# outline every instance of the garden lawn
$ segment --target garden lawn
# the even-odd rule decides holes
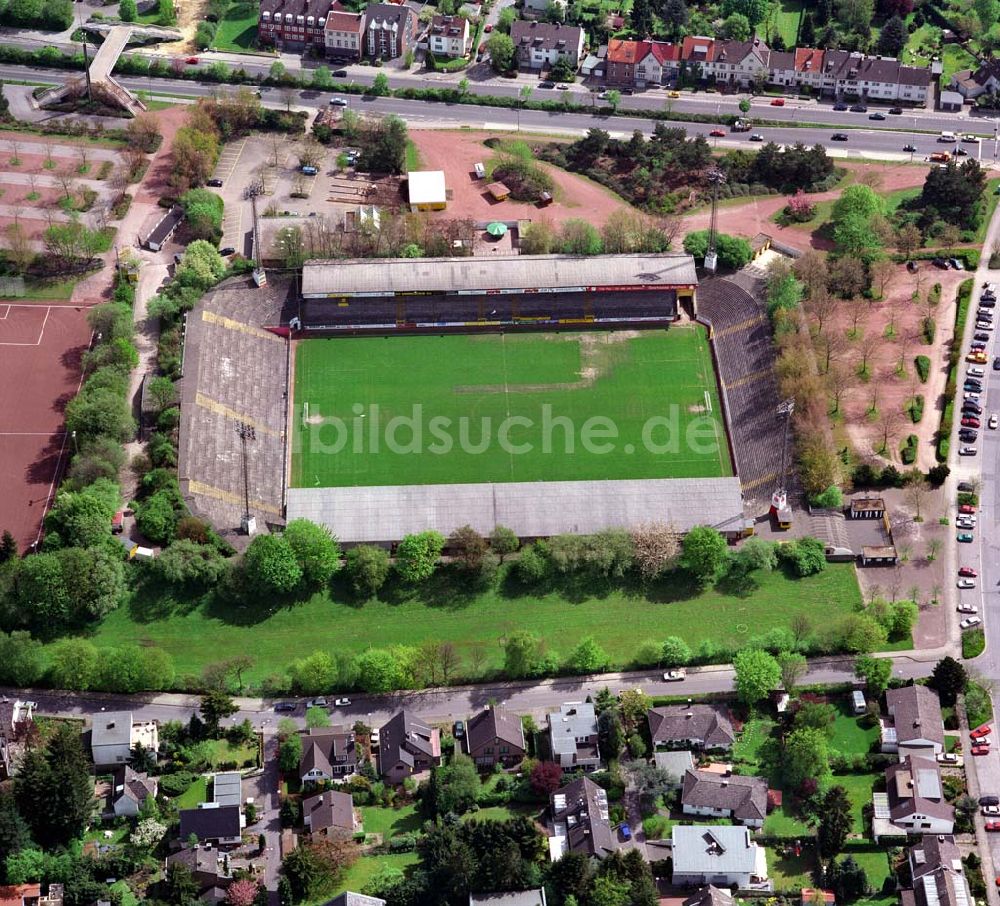
[[[873,898],[878,898],[881,893],[883,885],[891,873],[887,851],[871,845],[854,846],[849,841],[845,846],[840,862],[848,856],[853,856],[857,863],[865,870],[869,884],[875,891]]]
[[[175,797],[170,801],[179,809],[190,808],[194,808],[208,799],[208,778],[205,776],[201,776],[192,783],[190,787],[179,796]]]
[[[370,806],[362,806],[360,809],[364,832],[368,834],[381,834],[384,842],[388,842],[394,836],[398,834],[420,832],[423,820],[417,813],[415,805],[409,804],[401,808]]]
[[[775,15],[774,24],[775,29],[782,37],[786,47],[796,47],[798,32],[803,5],[802,0],[781,0]]]
[[[471,676],[468,659],[476,660],[480,673],[501,667],[504,653],[496,640],[515,628],[535,633],[565,656],[584,636],[593,635],[607,652],[614,668],[629,664],[640,641],[678,634],[694,649],[704,640],[735,647],[776,627],[789,627],[795,615],[822,613],[824,625],[853,613],[861,598],[853,564],[830,564],[821,574],[803,579],[789,579],[780,571],[761,574],[759,587],[750,598],[693,588],[677,573],[644,589],[613,586],[606,590],[592,583],[564,593],[526,594],[508,582],[482,593],[465,592],[452,581],[433,577],[418,590],[359,605],[349,597],[333,601],[325,592],[299,604],[273,609],[235,608],[212,601],[200,603],[148,587],[105,619],[91,638],[98,645],[112,646],[127,643],[159,646],[172,655],[178,676],[199,675],[204,667],[237,650],[252,654],[255,666],[244,676],[253,683],[285,669],[291,660],[319,650],[358,653],[371,646],[414,645],[429,639],[454,642],[465,664],[463,674]]]
[[[304,340],[295,345],[292,484],[298,488],[481,482],[638,479],[680,477],[717,477],[733,475],[718,390],[706,333],[701,327],[684,326],[635,334],[600,332],[586,333],[494,334]],[[607,431],[598,445],[584,440],[597,418]],[[401,430],[389,429],[394,419]]]
[[[782,789],[782,779],[777,764],[771,764],[765,756],[765,745],[771,742],[772,753],[776,751],[776,740],[773,735],[777,724],[769,719],[756,718],[745,724],[740,738],[733,750],[734,761],[745,762],[736,765],[736,773],[757,774],[767,777],[770,789]],[[795,812],[790,793],[785,793],[781,807],[772,811],[765,819],[764,834],[786,837],[809,836],[812,832],[808,826]]]
[[[212,750],[211,763],[214,768],[218,768],[223,764],[229,762],[235,762],[238,769],[242,768],[245,762],[250,760],[256,763],[258,753],[257,746],[253,744],[233,746],[226,739],[208,740]]]
[[[876,782],[885,775],[872,773],[870,774],[837,774],[826,784],[827,788],[837,785],[845,788],[851,801],[852,833],[864,833],[864,823],[863,812],[864,806],[871,803],[873,790]]]
[[[231,5],[220,22],[213,43],[213,50],[228,51],[236,53],[257,47],[259,6],[252,3],[235,2]]]
[[[830,747],[841,754],[867,754],[870,750],[872,743],[879,738],[879,730],[877,725],[867,728],[862,725],[861,720],[853,714],[846,701],[838,701],[836,705],[838,712],[835,722]]]
[[[782,847],[767,846],[768,873],[777,892],[799,891],[804,887],[812,886],[812,874],[815,868],[815,857],[813,848],[809,846],[802,847],[801,855],[796,856],[789,850],[786,855],[781,853]]]
[[[349,870],[344,873],[335,889],[334,894],[347,890],[360,893],[380,871],[387,868],[397,869],[405,872],[408,868],[418,863],[419,857],[416,852],[398,854],[386,854],[361,857]]]
[[[958,71],[965,69],[975,70],[978,65],[977,59],[967,50],[959,44],[949,43],[942,46],[942,62],[943,70],[941,76],[941,84],[944,85],[949,83],[953,74]]]

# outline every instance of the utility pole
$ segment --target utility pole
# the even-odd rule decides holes
[[[712,187],[712,202],[708,246],[704,260],[704,268],[709,274],[714,274],[717,268],[717,209],[719,185],[725,183],[726,179],[725,173],[717,168],[713,168],[707,175],[708,180]]]
[[[89,67],[89,59],[87,43],[87,32],[83,29],[82,12],[78,18],[81,35],[85,72],[86,88],[88,104],[92,102],[92,90],[91,77]]]
[[[781,427],[782,435],[781,457],[777,480],[777,486],[772,496],[771,507],[771,514],[777,518],[780,527],[786,528],[791,525],[791,510],[788,505],[787,496],[787,466],[790,426],[795,402],[793,397],[780,403],[776,409],[775,416]]]
[[[256,520],[250,511],[249,494],[248,451],[247,447],[248,441],[254,441],[256,438],[254,426],[240,420],[236,425],[236,431],[241,441],[243,472],[244,501],[245,503],[244,514],[241,521],[241,532],[249,536],[256,532]]]

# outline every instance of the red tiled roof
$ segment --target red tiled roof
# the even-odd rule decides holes
[[[818,72],[822,71],[823,59],[824,51],[820,49],[806,48],[797,48],[795,51],[794,68],[796,72]]]
[[[711,38],[696,36],[686,36],[683,41],[681,53],[681,59],[688,61],[694,61],[698,62],[707,61],[711,61],[713,57],[715,41]]]
[[[41,895],[41,886],[38,884],[23,884],[19,885],[14,885],[0,886],[0,906],[22,906],[23,899],[38,899]]]
[[[680,60],[681,56],[681,46],[679,45],[667,42],[649,42],[650,46],[650,50],[657,61],[662,64],[671,61],[675,62]]]
[[[639,41],[623,39],[610,39],[606,56],[608,62],[628,64],[634,64],[646,56],[650,48],[650,43],[646,41]]]

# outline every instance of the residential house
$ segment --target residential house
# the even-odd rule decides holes
[[[693,754],[690,750],[671,750],[654,752],[654,764],[669,775],[671,789],[679,789],[687,772],[694,769],[695,764]]]
[[[324,27],[324,40],[327,58],[352,61],[361,60],[363,37],[365,33],[364,24],[364,13],[351,11],[335,0],[327,14]]]
[[[587,777],[583,777],[558,790],[551,795],[553,834],[549,842],[551,859],[555,861],[567,852],[575,852],[601,859],[615,851],[618,847],[615,834],[610,825],[607,792]]]
[[[766,850],[753,841],[749,828],[737,826],[676,826],[672,827],[673,881],[674,886],[711,884],[720,887],[748,888],[752,883],[767,881]]]
[[[610,86],[626,86],[630,87],[636,85],[635,70],[636,64],[645,56],[649,45],[648,41],[612,38],[609,42],[605,62],[605,82]]]
[[[801,906],[818,906],[819,903],[823,906],[836,906],[836,897],[835,892],[830,890],[807,887],[808,888],[801,888],[799,900]]]
[[[954,809],[945,798],[939,767],[936,761],[920,756],[912,756],[885,769],[887,792],[873,794],[874,813],[873,834],[876,838],[915,834],[951,834],[954,826]]]
[[[17,885],[0,885],[0,906],[36,906],[41,896],[41,884],[19,884]]]
[[[710,884],[701,888],[694,894],[683,901],[682,906],[733,906],[733,898],[730,892]]]
[[[771,50],[768,59],[768,83],[779,87],[793,87],[798,85],[798,74],[795,68],[796,50],[784,51]]]
[[[401,710],[380,729],[379,764],[381,776],[391,783],[398,784],[406,778],[439,765],[441,758],[440,731],[424,723],[406,710]]]
[[[887,691],[886,698],[888,717],[881,720],[881,748],[884,753],[898,753],[901,758],[914,754],[935,758],[944,751],[944,730],[939,698],[936,692],[923,685],[912,685]]]
[[[571,702],[562,704],[559,711],[548,715],[551,752],[553,760],[560,764],[564,771],[570,771],[578,769],[595,770],[600,767],[601,761],[598,745],[598,727],[596,714],[593,704],[588,702]]]
[[[301,734],[302,746],[299,768],[301,782],[331,780],[338,781],[350,778],[357,771],[357,752],[354,732],[341,727],[326,727],[324,728],[310,728]]]
[[[129,759],[131,750],[140,744],[155,757],[159,747],[158,736],[158,726],[156,721],[134,721],[130,711],[100,713],[93,717],[91,739],[91,750],[94,764],[98,766],[110,766],[124,763]]]
[[[959,93],[965,100],[973,100],[983,94],[995,94],[1000,92],[1000,60],[989,58],[982,61],[980,65],[974,70],[965,70],[957,72],[951,78],[950,87]]]
[[[647,50],[636,63],[635,72],[636,87],[642,87],[661,85],[676,77],[679,69],[681,49],[680,45],[657,41],[649,41]]]
[[[374,59],[392,59],[404,56],[413,44],[417,18],[413,10],[404,4],[382,3],[373,3],[366,8],[366,21],[364,54]]]
[[[911,871],[912,888],[900,891],[902,906],[965,906],[973,902],[963,868],[960,851],[951,835],[925,835],[919,843],[909,849],[908,858]]]
[[[330,0],[261,0],[258,21],[258,39],[261,44],[287,51],[303,51],[314,48],[324,53],[326,45],[325,30],[326,18],[330,10]]]
[[[331,836],[351,837],[362,829],[360,816],[354,808],[352,794],[336,791],[325,791],[324,793],[306,798],[303,802],[303,822],[313,836]]]
[[[524,0],[523,6],[521,11],[525,18],[534,18],[547,12],[550,6],[560,7],[565,13],[568,5],[567,0]]]
[[[510,712],[503,705],[487,708],[475,715],[468,721],[466,729],[466,749],[468,754],[479,767],[491,768],[498,764],[507,767],[520,763],[525,757],[527,750],[523,727],[519,716]]]
[[[725,710],[720,706],[704,704],[683,704],[657,707],[649,709],[647,717],[654,748],[730,749],[735,740],[735,733]]]
[[[680,61],[686,65],[692,74],[700,74],[701,78],[705,76],[705,65],[711,61],[715,42],[713,38],[702,36],[690,35],[684,37],[681,46]]]
[[[365,895],[349,891],[345,891],[323,905],[325,906],[386,906],[386,900],[379,898]]]
[[[0,703],[0,781],[7,779],[13,775],[25,737],[32,727],[35,702],[17,699],[13,700],[6,699]]]
[[[428,39],[428,46],[431,53],[438,57],[460,58],[468,54],[471,37],[469,22],[467,18],[456,16],[435,15],[432,19]]]
[[[223,890],[231,884],[237,871],[253,872],[254,866],[251,861],[221,852],[213,845],[198,845],[193,847],[187,846],[167,856],[165,862],[165,868],[169,869],[170,865],[177,863],[182,865],[190,871],[199,889],[199,896],[209,892]]]
[[[768,80],[768,65],[769,49],[763,41],[756,37],[749,41],[718,40],[713,42],[710,54],[703,64],[702,70],[704,78],[713,79],[717,82],[747,87],[758,82],[763,83]]]
[[[199,807],[179,810],[179,839],[186,842],[193,834],[200,843],[210,842],[220,846],[233,846],[241,843],[241,832],[243,825],[243,820],[239,806],[220,806],[213,803],[203,803]]]
[[[243,802],[242,791],[242,775],[237,771],[214,773],[212,783],[212,802],[221,806],[242,806]]]
[[[544,888],[538,888],[522,891],[511,891],[510,892],[469,894],[469,906],[547,906]]]
[[[511,34],[520,67],[535,70],[549,69],[561,58],[567,59],[574,69],[578,68],[582,59],[584,44],[584,34],[581,28],[560,23],[549,23],[537,21],[516,20],[512,25]]]
[[[905,66],[893,59],[866,56],[860,53],[841,50],[826,50],[823,57],[823,77],[820,83],[820,90],[826,94],[887,101],[904,101],[915,104],[926,104],[932,78],[931,69]]]
[[[134,817],[138,815],[143,802],[151,798],[155,799],[157,792],[157,780],[144,773],[135,772],[129,765],[124,764],[115,769],[108,801],[109,810],[117,817]]]
[[[693,815],[730,818],[749,827],[761,828],[766,817],[768,801],[768,786],[764,778],[706,771],[688,770],[684,776],[681,795],[682,810],[686,814]]]

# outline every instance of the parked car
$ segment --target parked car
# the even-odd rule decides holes
[[[992,728],[990,724],[983,724],[970,732],[970,738],[975,739],[980,739],[989,736]]]
[[[958,491],[963,492],[970,493],[974,491],[974,485],[970,482],[964,481],[958,482],[957,489]]]
[[[831,137],[831,141],[847,142],[849,138],[846,133],[834,133]]]
[[[981,307],[986,308],[996,308],[996,300],[993,298],[987,298],[986,296],[982,296],[979,303]]]
[[[977,320],[975,327],[977,331],[989,331],[993,330],[993,324],[987,321]]]
[[[347,107],[348,103],[346,99],[339,97],[332,97],[329,102],[329,105],[334,106],[343,107]]]
[[[978,428],[980,427],[980,420],[972,416],[966,416],[961,419],[961,425],[965,427]]]
[[[973,444],[977,442],[978,438],[978,432],[973,429],[968,429],[964,428],[959,430],[959,439],[962,443]]]
[[[978,415],[982,413],[982,409],[980,405],[974,401],[970,400],[963,401],[962,410],[964,412],[972,412]]]
[[[336,698],[334,702],[334,707],[349,707],[351,704],[351,700],[345,696],[340,698]]]
[[[569,85],[568,85],[564,83],[561,83],[556,86],[557,90],[560,90],[565,91],[569,90]]]
[[[989,334],[985,332],[978,332],[974,334],[974,339],[978,341],[984,341],[988,342],[990,338]]]
[[[199,58],[195,57],[190,57],[185,60],[186,65],[198,65],[200,62]]]
[[[372,728],[370,735],[370,745],[373,751],[379,747],[380,743],[380,732],[379,728]]]
[[[753,142],[763,142],[764,138],[762,134],[758,133],[754,133],[749,136],[749,140]]]
[[[1000,797],[993,795],[983,795],[978,799],[980,806],[1000,806]]]
[[[961,271],[965,269],[964,265],[961,260],[953,257],[948,259],[950,265],[953,269]]]
[[[627,841],[631,839],[631,830],[628,824],[623,822],[620,826],[620,830],[621,836],[623,841]]]
[[[681,96],[680,92],[673,90],[668,93],[669,98],[680,98]]]
[[[346,69],[339,69],[331,71],[331,76],[335,78],[346,78],[348,74]]]
[[[466,733],[464,721],[460,720],[456,720],[453,725],[452,732],[453,739],[460,740],[465,738]]]
[[[974,540],[974,534],[967,532],[959,532],[957,535],[957,541],[961,543],[972,543]]]
[[[998,426],[998,421],[1000,421],[997,413],[992,413],[989,418],[988,423],[988,427],[992,430],[996,430]]]
[[[484,29],[484,33],[488,33],[492,32],[493,28],[493,24],[487,24]]]
[[[216,178],[211,178],[206,181],[206,186],[211,187],[223,187],[223,180]]]
[[[957,611],[960,613],[973,614],[978,613],[978,609],[975,605],[964,603],[957,605]]]
[[[876,112],[869,115],[869,120],[878,121],[883,121],[887,119],[886,115],[879,112]]]
[[[981,811],[982,815],[990,817],[1000,816],[1000,806],[993,805],[982,806]]]
[[[968,446],[964,445],[959,448],[959,456],[976,456],[978,452],[977,448],[973,446]]]
[[[954,753],[939,753],[937,756],[938,763],[955,765],[958,764],[959,756]]]
[[[770,103],[771,106],[782,107],[785,105],[785,98],[773,98]]]
[[[234,247],[224,247],[219,250],[219,254],[224,257],[227,257],[235,254],[236,251]]]
[[[966,392],[964,395],[964,400],[967,401],[979,402],[980,398],[980,394],[972,392]]]
[[[555,83],[551,81],[541,81],[538,87],[541,89],[552,89],[555,87]]]
[[[294,712],[296,709],[296,704],[292,702],[277,702],[274,706],[274,712]]]
[[[958,571],[958,575],[963,577],[976,578],[978,575],[977,570],[971,567],[965,566],[961,566]]]
[[[981,618],[977,616],[970,616],[960,622],[960,629],[965,630],[972,628],[981,624],[982,622]],[[974,747],[973,749],[973,754],[976,754]]]
[[[977,136],[970,134],[966,134],[962,136],[962,142],[978,144],[980,140]]]
[[[919,264],[915,261],[912,260],[907,262],[906,266],[907,270],[911,273],[916,273],[919,269]]]
[[[902,115],[903,111],[902,107],[893,107],[888,110],[888,114],[895,115]]]
[[[666,682],[676,682],[683,681],[686,676],[686,670],[682,668],[670,670],[663,674],[663,680]]]
[[[905,152],[912,153],[916,152],[916,146],[911,144],[904,145],[902,150]]]
[[[974,589],[976,585],[975,581],[971,579],[963,579],[965,578],[957,580],[957,587],[960,589]]]
[[[327,698],[320,696],[315,698],[311,699],[307,702],[307,707],[311,708],[314,707],[319,707],[323,708],[327,707],[328,703]]]
[[[835,111],[841,112],[846,111],[849,109],[848,105],[845,103],[839,102],[834,104],[832,108]]]
[[[953,153],[957,157],[968,156],[968,151],[961,147],[956,147]]]
[[[993,820],[985,822],[984,827],[987,832],[995,832],[1000,831],[1000,821]],[[997,886],[1000,887],[1000,877],[997,880]]]

